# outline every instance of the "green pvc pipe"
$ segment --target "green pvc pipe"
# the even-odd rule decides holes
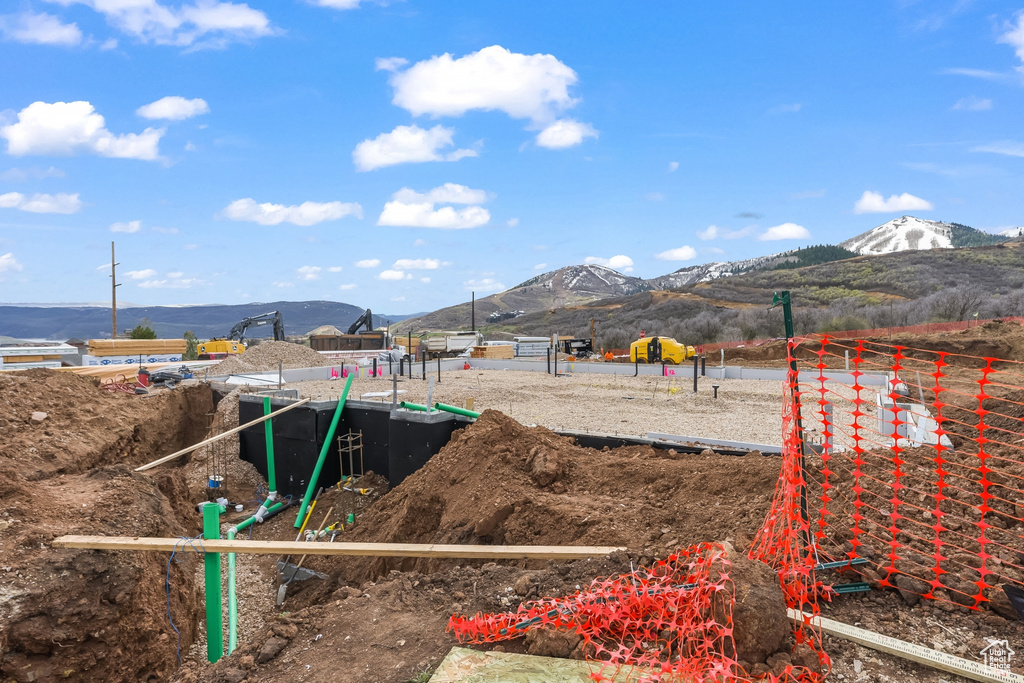
[[[272,420],[265,420],[264,423],[266,444],[268,479],[269,491],[273,494],[277,492],[274,452],[274,444],[272,426]],[[272,411],[270,397],[266,395],[263,399],[264,416],[269,415]],[[273,497],[268,500],[273,500]]]
[[[232,527],[229,533],[236,533],[245,529],[252,525],[256,520],[255,515]],[[282,501],[275,504],[269,507],[263,519],[267,519],[275,514],[285,507],[286,504]]]
[[[207,649],[208,662],[215,663],[223,656],[223,628],[221,582],[221,560],[220,553],[204,552]],[[209,540],[220,539],[220,506],[216,504],[203,505],[203,538]]]
[[[229,612],[228,631],[229,629],[228,652],[228,656],[234,651],[237,645],[237,607],[236,584],[236,569],[235,567],[236,553],[228,553],[228,590]],[[234,540],[235,536],[235,530],[228,530],[227,535],[227,540]]]
[[[480,418],[481,413],[437,402],[433,405],[435,409],[473,418]]]
[[[428,406],[405,401],[400,402],[400,407],[410,410],[418,411],[429,412]]]
[[[307,509],[313,498],[323,465],[326,459],[327,453],[330,449],[354,376],[353,374],[349,374],[343,392],[341,396],[313,472],[294,525],[295,529],[301,527]]]

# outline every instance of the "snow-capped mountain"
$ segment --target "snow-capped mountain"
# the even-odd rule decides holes
[[[1006,237],[1001,235],[992,235],[965,225],[920,219],[912,216],[903,216],[840,243],[840,246],[862,255],[876,255],[910,250],[943,249],[970,246],[982,246],[1005,241]]]
[[[996,234],[1012,239],[1024,237],[1024,226],[1022,226],[1002,231]]]
[[[571,266],[548,272],[530,279],[512,288],[512,290],[540,287],[554,292],[567,292],[583,298],[628,295],[653,288],[643,279],[622,274],[605,266],[588,264]]]
[[[683,268],[665,275],[645,281],[657,289],[672,289],[731,276],[764,266],[777,259],[784,254],[773,254],[744,260],[721,262],[712,262]]]

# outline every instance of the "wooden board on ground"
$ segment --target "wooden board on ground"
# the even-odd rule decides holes
[[[605,666],[603,672],[599,663],[589,664],[583,661],[501,652],[483,652],[455,646],[438,667],[428,683],[592,683],[591,671],[601,671],[610,683],[633,683],[644,679],[636,669],[624,669],[617,671],[612,666]]]
[[[204,540],[184,541],[180,538],[83,536],[67,535],[53,540],[53,547],[110,550],[159,551],[163,552],[182,551],[252,554],[299,555],[345,555],[387,557],[415,557],[489,559],[577,559],[606,556],[626,548],[596,546],[528,546],[371,543],[235,540]]]

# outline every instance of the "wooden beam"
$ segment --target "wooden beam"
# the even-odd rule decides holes
[[[966,659],[832,620],[803,613],[804,622],[826,634],[856,643],[863,646],[950,673],[985,683],[1024,683],[1024,677],[1010,672],[988,667],[980,662]],[[790,617],[794,619],[799,618],[800,613],[790,608],[788,612]]]
[[[170,461],[185,454],[239,432],[247,428],[265,421],[311,401],[311,398],[305,398],[276,411],[222,433],[191,446],[168,455],[135,469],[136,473],[147,470]]]
[[[471,559],[579,559],[604,556],[626,549],[621,547],[565,546],[448,545],[434,544],[321,542],[237,540],[196,540],[189,543],[177,538],[84,536],[67,535],[53,540],[53,547],[106,550],[155,551],[164,552],[193,550],[222,553],[292,555],[335,555],[389,557],[460,558]]]

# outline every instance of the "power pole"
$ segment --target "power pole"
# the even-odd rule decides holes
[[[114,241],[111,242],[111,267],[112,289],[112,339],[116,339],[118,335],[117,330],[116,290],[116,286],[120,286],[116,281],[116,266],[119,265],[115,260]]]
[[[590,322],[590,334],[591,350],[595,349],[595,319],[591,317]]]
[[[475,291],[472,292],[471,311],[471,331],[475,332]]]

